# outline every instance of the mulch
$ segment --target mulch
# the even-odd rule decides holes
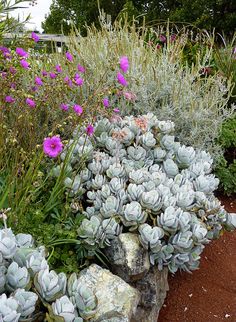
[[[158,322],[218,322],[222,321],[231,322],[236,322],[236,231],[230,233],[226,232],[220,239],[214,241],[207,245],[202,255],[200,269],[191,274],[184,272],[178,272],[173,276],[169,275],[169,285],[170,289],[158,319]],[[224,205],[227,211],[236,213],[236,196],[232,197],[219,197]]]

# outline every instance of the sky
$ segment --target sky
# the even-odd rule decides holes
[[[29,13],[31,14],[31,23],[25,26],[31,30],[35,30],[36,29],[41,32],[42,30],[41,26],[41,22],[45,20],[45,14],[49,13],[49,8],[52,2],[52,0],[37,0],[37,4],[33,6],[29,6],[28,3],[23,4],[29,8],[17,10],[13,12],[12,16],[16,17],[20,16],[19,17],[21,21],[25,18],[26,18]]]

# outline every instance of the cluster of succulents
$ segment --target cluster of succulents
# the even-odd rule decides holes
[[[94,313],[96,309],[97,299],[93,292],[82,282],[78,278],[75,273],[70,276],[67,284],[67,276],[63,273],[57,273],[49,268],[46,258],[45,248],[42,246],[35,248],[32,236],[28,234],[19,234],[15,236],[10,228],[0,229],[0,320],[6,322],[29,321],[27,322],[41,320],[41,316],[47,314],[53,321],[70,322],[82,322],[84,318]]]
[[[174,135],[174,123],[170,121],[159,121],[155,115],[151,113],[139,117],[129,116],[122,118],[117,116],[110,119],[103,119],[97,122],[94,135],[90,137],[83,134],[83,129],[75,131],[73,139],[69,142],[61,156],[62,162],[61,167],[64,161],[67,168],[67,177],[65,181],[67,192],[74,202],[83,202],[85,218],[78,230],[78,236],[90,247],[104,247],[123,230],[128,230],[138,232],[142,246],[149,250],[151,263],[158,265],[160,270],[166,265],[172,273],[179,269],[189,271],[196,269],[199,265],[199,259],[205,245],[212,239],[218,237],[222,229],[232,229],[236,227],[235,219],[225,211],[213,193],[219,182],[211,172],[213,160],[208,153],[183,145],[177,142]],[[59,168],[55,168],[55,174],[59,172]]]

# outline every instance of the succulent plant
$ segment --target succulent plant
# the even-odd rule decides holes
[[[4,259],[9,259],[13,257],[16,251],[17,247],[16,239],[11,229],[7,228],[0,230],[0,252],[2,255]]]
[[[69,300],[68,296],[65,295],[63,296],[55,301],[56,302],[52,303],[52,308],[53,312],[55,315],[63,317],[65,322],[73,322],[75,318],[75,309],[73,303]]]
[[[18,248],[19,247],[25,247],[25,248],[29,247],[29,248],[34,246],[34,241],[33,237],[29,234],[26,234],[20,233],[16,235],[16,240]]]
[[[29,285],[30,280],[30,276],[26,267],[19,267],[17,263],[16,262],[12,262],[9,266],[7,270],[6,277],[6,288],[11,292],[17,289],[18,288],[27,288]]]
[[[20,318],[26,319],[24,318],[29,318],[35,310],[36,303],[38,299],[38,297],[35,293],[27,291],[26,291],[23,289],[17,289],[13,294],[13,298],[18,301],[19,307],[17,311],[20,312]]]
[[[95,124],[95,132],[93,137],[86,137],[80,130],[74,131],[74,137],[67,146],[75,145],[74,158],[69,164],[68,181],[71,185],[75,177],[80,175],[80,186],[78,190],[74,190],[73,198],[80,201],[87,206],[84,212],[85,218],[78,230],[78,235],[83,245],[89,249],[99,247],[104,247],[123,230],[138,231],[141,244],[149,250],[151,262],[161,269],[166,265],[173,273],[180,269],[189,271],[197,268],[201,252],[210,239],[218,237],[223,229],[235,229],[236,223],[233,217],[227,214],[213,194],[219,182],[211,173],[213,161],[209,153],[186,146],[176,141],[173,134],[174,123],[170,121],[160,121],[153,113],[140,116],[117,117],[110,120],[102,119]],[[83,169],[78,173],[80,157],[82,152],[85,147],[87,152],[83,155]]]
[[[6,294],[2,294],[0,297],[0,313],[1,321],[6,322],[17,322],[19,319],[21,314],[17,311],[19,310],[19,305],[17,300],[12,297],[7,298]]]
[[[44,300],[48,302],[51,302],[60,297],[60,296],[65,294],[66,286],[66,274],[62,273],[57,274],[54,270],[50,271],[49,271],[48,267],[47,269],[39,271],[35,276],[34,281],[35,286],[37,290]]]
[[[77,310],[78,308],[79,313],[82,318],[87,319],[92,316],[93,316],[96,311],[97,303],[97,299],[92,290],[82,283],[79,283],[77,291],[75,295],[75,299]]]

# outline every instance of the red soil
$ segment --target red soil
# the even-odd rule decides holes
[[[159,316],[158,322],[218,322],[222,321],[231,322],[236,322],[236,231],[232,233],[226,233],[218,240],[216,240],[207,245],[202,256],[200,269],[191,274],[182,272],[169,277],[169,284],[170,290]],[[223,196],[221,199],[227,211],[236,213],[236,197],[227,198]]]

